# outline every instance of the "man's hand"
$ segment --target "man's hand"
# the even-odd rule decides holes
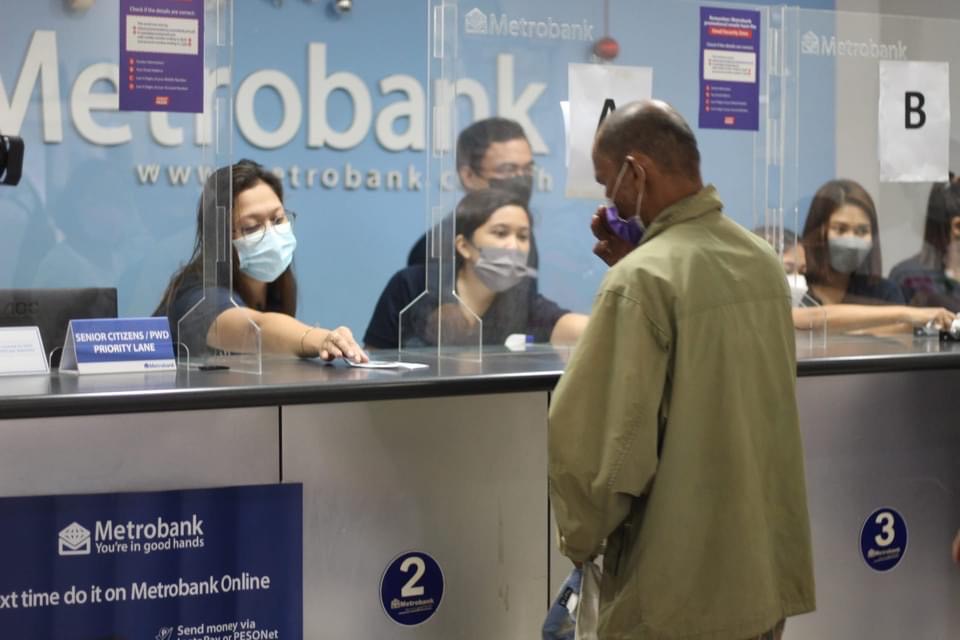
[[[957,535],[954,541],[952,551],[953,558],[954,562],[960,565],[960,530],[958,530]]]
[[[598,241],[594,244],[593,253],[610,266],[613,266],[634,249],[633,245],[618,236],[610,229],[605,217],[605,208],[600,205],[591,218],[591,231]]]

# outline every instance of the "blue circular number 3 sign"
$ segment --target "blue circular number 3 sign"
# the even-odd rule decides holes
[[[444,577],[439,565],[429,554],[413,551],[404,553],[396,557],[385,570],[381,579],[380,592],[382,605],[385,613],[396,623],[407,626],[414,626],[424,623],[435,614],[441,602],[444,589]]]
[[[861,531],[860,542],[863,559],[871,569],[882,572],[893,569],[903,558],[907,545],[907,528],[904,520],[898,512],[890,508],[881,508],[872,513],[866,520]]]

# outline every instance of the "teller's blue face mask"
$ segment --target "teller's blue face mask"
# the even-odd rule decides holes
[[[291,264],[294,251],[297,243],[290,222],[285,222],[280,224],[270,225],[264,232],[262,238],[254,238],[246,236],[233,240],[233,244],[237,253],[240,271],[251,278],[263,282],[274,282]]]
[[[644,191],[639,189],[633,217],[626,219],[620,216],[615,203],[615,199],[628,166],[629,161],[625,159],[617,175],[611,195],[607,200],[605,208],[605,216],[607,224],[613,233],[630,244],[636,246],[642,238],[645,231],[643,223],[640,217],[640,210]]]

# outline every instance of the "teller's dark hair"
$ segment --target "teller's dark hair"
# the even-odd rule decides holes
[[[463,129],[457,139],[456,161],[458,170],[468,165],[475,173],[480,173],[484,156],[491,144],[518,139],[527,140],[526,135],[521,125],[512,120],[499,117],[493,117],[480,120]]]
[[[924,238],[920,254],[920,260],[923,267],[939,271],[944,269],[944,257],[951,240],[951,233],[953,220],[960,216],[960,183],[953,173],[949,173],[950,179],[947,183],[937,183],[932,186],[928,199],[924,232]]]

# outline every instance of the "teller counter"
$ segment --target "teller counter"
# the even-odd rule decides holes
[[[415,371],[367,370],[310,361],[266,360],[261,377],[224,371],[180,371],[169,374],[0,378],[0,496],[172,489],[284,482],[304,483],[304,625],[306,638],[536,638],[550,599],[570,567],[555,551],[546,484],[546,434],[549,397],[569,354],[548,349],[518,354],[487,353],[482,363],[423,356],[429,368]],[[847,338],[827,342],[798,337],[800,407],[815,550],[818,612],[790,621],[786,638],[960,638],[960,572],[949,562],[950,541],[960,525],[960,429],[954,416],[960,380],[960,346],[928,340],[889,341]],[[383,614],[377,593],[382,573],[394,557],[407,550],[427,551],[442,566],[445,582],[443,601],[434,617],[418,627],[399,627]],[[903,559],[893,572],[875,572],[861,558],[860,533],[866,518],[878,508],[895,509],[906,521],[910,539]]]

